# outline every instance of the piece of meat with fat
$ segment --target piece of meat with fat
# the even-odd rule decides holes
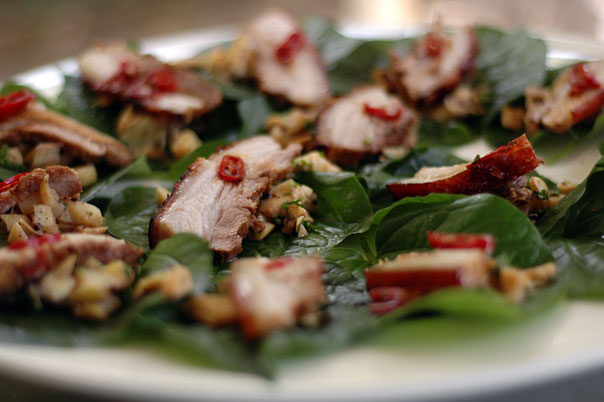
[[[143,254],[143,250],[124,241],[105,235],[70,233],[72,234],[55,235],[49,236],[50,241],[37,245],[14,248],[10,246],[0,249],[0,295],[10,295],[29,281],[36,279],[50,270],[70,255],[77,255],[76,264],[84,264],[91,256],[103,264],[116,260],[120,260],[131,266],[136,264]]]
[[[368,86],[355,89],[348,95],[338,99],[321,113],[318,119],[317,133],[316,140],[319,145],[327,147],[326,155],[330,160],[345,165],[355,165],[364,157],[380,154],[385,148],[393,146],[401,146],[405,148],[411,148],[416,142],[415,127],[417,117],[414,111],[404,106],[402,102],[394,96],[388,94],[379,87]]]
[[[47,174],[49,187],[54,190],[61,199],[75,200],[79,199],[82,188],[79,177],[73,169],[63,166],[51,166],[43,169],[36,169],[19,177],[16,185],[0,193],[0,214],[4,214],[14,207],[19,204],[26,203],[29,205],[41,204],[40,187]]]
[[[434,193],[464,194],[468,195],[495,192],[506,187],[518,178],[530,172],[539,166],[544,161],[537,157],[526,135],[522,136],[499,148],[487,155],[469,164],[464,164],[442,167],[425,167],[419,170],[413,178],[403,180],[396,183],[389,184],[387,188],[398,199],[406,197],[423,196]]]
[[[304,256],[300,257],[283,257],[273,260],[261,257],[238,259],[230,265],[231,272],[230,291],[235,304],[236,311],[244,333],[248,338],[255,338],[270,331],[290,328],[296,324],[301,316],[311,313],[316,312],[321,303],[325,302],[326,294],[322,282],[323,264],[320,258],[316,256]]]
[[[150,228],[150,245],[155,246],[161,240],[182,232],[194,233],[207,240],[211,248],[224,260],[230,260],[242,251],[242,240],[246,237],[262,196],[274,184],[290,173],[293,168],[293,161],[301,151],[299,144],[293,144],[284,149],[268,136],[257,136],[237,143],[212,155],[208,159],[200,158],[191,165],[176,185],[172,193],[151,221]],[[228,182],[220,178],[218,173],[224,155],[239,157],[244,161],[245,173],[240,182]]]
[[[245,43],[251,47],[252,53],[253,76],[256,80],[260,89],[268,94],[283,97],[293,104],[304,106],[309,106],[321,104],[329,98],[329,84],[326,72],[316,48],[308,39],[295,19],[286,13],[279,11],[270,11],[256,18],[244,33]],[[292,48],[288,60],[279,60],[277,52],[288,46]],[[293,38],[297,38],[297,43],[292,43]]]
[[[455,89],[471,69],[475,58],[478,52],[478,44],[473,27],[465,27],[452,34],[443,34],[437,25],[434,29],[417,42],[409,53],[401,57],[392,52],[388,74],[390,84],[407,99],[421,108],[432,106],[444,96]]]
[[[130,50],[124,42],[112,42],[95,46],[81,54],[78,60],[83,80],[95,91],[112,99],[136,104],[149,112],[182,117],[185,121],[202,115],[213,110],[221,104],[222,96],[219,90],[198,76],[185,70],[168,66],[151,55],[140,55]]]
[[[602,108],[604,104],[604,61],[596,61],[581,64],[579,71],[584,70],[581,74],[589,74],[598,84],[585,88],[577,93],[573,93],[573,74],[577,72],[577,67],[570,67],[560,74],[553,83],[550,89],[538,87],[528,87],[525,92],[527,110],[525,117],[525,124],[527,132],[532,133],[537,131],[542,126],[555,133],[564,133],[575,124],[597,114]]]
[[[382,262],[364,271],[368,289],[393,286],[416,290],[423,294],[440,288],[455,286],[470,288],[479,287],[485,287],[489,285],[489,269],[491,265],[489,257],[483,250],[475,249],[440,249],[427,252],[416,252],[404,253],[389,261]]]
[[[42,142],[50,142],[62,144],[66,152],[84,162],[90,162],[97,163],[103,161],[115,166],[127,166],[132,159],[126,147],[115,139],[79,122],[48,109],[39,103],[30,103],[24,112],[0,121],[0,143],[15,145],[25,142],[35,144]]]

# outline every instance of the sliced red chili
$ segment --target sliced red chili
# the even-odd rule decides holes
[[[27,279],[36,276],[38,271],[46,267],[48,262],[47,257],[47,252],[42,248],[39,247],[44,244],[49,244],[58,242],[61,238],[60,234],[38,236],[27,240],[14,242],[10,242],[8,247],[12,250],[18,250],[25,249],[30,247],[35,249],[37,258],[34,264],[31,265],[22,270],[21,273]]]
[[[179,89],[178,81],[172,70],[166,67],[153,72],[152,72],[149,79],[149,82],[153,87],[162,92],[175,92]]]
[[[428,243],[434,248],[449,249],[480,249],[490,253],[495,249],[496,245],[495,238],[489,234],[463,234],[441,233],[429,231],[427,234]]]
[[[244,161],[240,157],[229,155],[225,155],[222,159],[218,170],[218,174],[221,179],[228,182],[237,182],[241,181],[245,173],[245,166]]]
[[[301,32],[297,31],[289,36],[286,41],[281,44],[277,49],[275,53],[275,56],[280,63],[286,64],[291,63],[296,55],[304,46],[306,42],[305,35]]]
[[[268,270],[280,269],[284,267],[292,261],[294,259],[291,257],[283,257],[274,260],[265,265],[265,269]]]
[[[365,102],[364,107],[364,112],[368,115],[372,116],[388,121],[395,121],[401,117],[403,110],[399,107],[395,112],[389,112],[386,108],[380,107],[373,107]]]
[[[49,244],[58,242],[61,238],[61,234],[52,234],[48,235],[45,235],[33,237],[27,240],[12,242],[9,243],[9,249],[13,250],[17,250],[32,247],[38,247],[44,244]]]
[[[598,89],[601,87],[600,83],[596,80],[595,76],[587,70],[585,64],[581,63],[572,67],[570,74],[569,80],[571,87],[569,93],[572,96],[580,95],[584,92],[589,89]]]
[[[16,175],[0,183],[0,193],[7,191],[17,186],[19,182],[20,178],[29,173],[30,172],[25,172]]]
[[[434,57],[439,57],[444,47],[444,40],[443,36],[439,33],[435,32],[429,32],[424,39],[424,46],[426,51],[429,56]]]
[[[5,96],[0,97],[0,120],[12,117],[21,113],[22,113],[30,102],[36,99],[36,96],[27,90],[23,90],[14,92]]]

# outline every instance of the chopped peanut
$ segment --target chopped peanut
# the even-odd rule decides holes
[[[98,176],[97,171],[95,165],[91,164],[81,166],[73,168],[79,176],[82,187],[86,187],[98,181]]]
[[[559,192],[564,195],[566,195],[573,191],[577,186],[577,184],[569,181],[564,181],[560,183],[559,183],[557,187]]]
[[[145,295],[154,292],[160,292],[167,300],[178,300],[190,294],[193,290],[193,278],[189,269],[185,266],[176,264],[167,269],[152,273],[140,279],[134,288],[132,296],[135,300]]]

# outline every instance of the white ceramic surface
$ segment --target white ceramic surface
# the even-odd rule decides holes
[[[42,384],[65,390],[73,389],[91,395],[152,400],[190,401],[197,400],[293,401],[304,400],[329,401],[338,400],[357,401],[439,399],[477,395],[555,379],[604,365],[604,303],[567,302],[529,322],[479,332],[473,336],[454,336],[448,341],[426,339],[405,344],[388,344],[397,333],[391,334],[377,346],[358,346],[334,354],[288,363],[281,368],[279,379],[271,382],[252,375],[211,370],[177,363],[136,349],[85,348],[67,349],[52,347],[28,346],[0,343],[0,369],[35,385]],[[143,50],[171,60],[189,56],[202,48],[231,38],[235,29],[226,28],[148,40],[143,43]],[[602,54],[603,46],[561,36],[548,39],[550,63],[560,65],[576,57],[595,58]],[[540,169],[542,173],[561,179],[582,180],[599,156],[595,147],[590,145],[558,164]],[[19,75],[16,79],[51,94],[56,93],[62,81],[60,72],[76,72],[74,60],[63,60],[51,66],[47,66]],[[360,37],[394,36],[397,32],[380,32],[373,28],[343,26],[344,33]],[[459,149],[460,155],[470,159],[489,150],[485,143],[480,142]],[[474,327],[478,324],[459,321],[449,323],[445,330],[455,332],[467,325]],[[413,332],[413,323],[407,329]]]

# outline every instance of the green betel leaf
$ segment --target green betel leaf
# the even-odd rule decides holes
[[[213,253],[204,240],[193,234],[185,233],[181,233],[175,235],[160,242],[157,246],[150,254],[142,269],[144,274],[168,268],[175,264],[179,264],[187,266],[193,274],[196,292],[203,292],[207,290],[214,270],[213,263]]]
[[[495,195],[483,194],[468,197],[460,195],[432,194],[425,197],[417,197],[402,199],[388,208],[377,212],[374,221],[374,229],[369,234],[370,244],[374,249],[378,257],[414,250],[427,248],[426,231],[434,231],[456,233],[490,233],[496,238],[497,247],[494,254],[506,263],[519,267],[535,266],[553,260],[551,252],[530,220],[519,210],[507,201]]]
[[[504,105],[524,95],[525,88],[530,85],[541,85],[545,78],[545,66],[547,49],[544,41],[530,36],[527,32],[523,30],[507,33],[489,27],[479,27],[476,31],[480,50],[476,62],[476,67],[480,82],[484,82],[489,86],[491,93],[491,100],[485,120],[489,124]]]
[[[149,251],[149,246],[148,233],[150,220],[157,211],[158,206],[156,199],[156,189],[149,187],[138,186],[125,188],[113,198],[108,207],[105,216],[105,223],[110,233],[115,236],[144,249]]]
[[[83,202],[89,202],[97,198],[111,198],[124,187],[119,184],[130,179],[152,178],[153,173],[145,157],[140,157],[129,165],[119,170],[108,177],[97,182],[97,183],[83,191],[81,198]]]
[[[558,269],[567,287],[570,297],[604,297],[604,244],[602,240],[604,233],[604,156],[596,164],[587,178],[574,190],[543,216],[538,222],[538,226],[552,249],[556,260]]]
[[[119,111],[119,107],[100,107],[97,105],[98,99],[97,95],[84,85],[79,77],[69,76],[64,76],[64,86],[62,92],[58,95],[56,103],[57,108],[65,114],[70,117],[94,128],[103,133],[114,135]]]

